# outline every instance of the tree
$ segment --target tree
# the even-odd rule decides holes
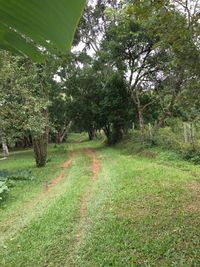
[[[97,74],[96,76],[91,67],[88,66],[81,69],[78,67],[76,71],[71,76],[67,83],[67,94],[69,94],[71,98],[71,104],[69,110],[70,117],[73,122],[75,127],[82,131],[86,131],[88,134],[89,140],[93,139],[95,135],[96,126],[95,119],[96,101],[99,96],[99,83],[98,85],[99,80]]]
[[[12,140],[14,140],[21,135],[24,130],[23,127],[26,120],[26,116],[25,112],[24,105],[28,96],[27,92],[26,85],[28,81],[27,77],[21,77],[21,74],[24,73],[24,69],[22,67],[22,60],[18,57],[12,57],[9,53],[1,52],[0,55],[1,60],[0,69],[0,77],[1,81],[0,86],[0,94],[1,98],[0,105],[0,123],[1,135],[3,147]]]
[[[72,54],[65,59],[59,69],[58,74],[61,79],[59,85],[61,88],[62,94],[68,101],[66,108],[68,110],[69,120],[73,121],[73,125],[74,129],[88,132],[89,139],[92,140],[95,136],[95,132],[98,130],[103,129],[107,137],[109,144],[113,144],[121,139],[129,120],[128,115],[129,103],[126,88],[127,84],[122,74],[113,70],[105,69],[101,61],[93,60],[85,53],[78,54]]]
[[[45,64],[33,64],[29,59],[13,56],[6,52],[1,52],[1,64],[0,68],[1,80],[0,88],[1,102],[0,110],[1,120],[1,127],[2,135],[4,138],[4,143],[16,140],[27,132],[31,133],[33,141],[34,150],[36,158],[36,163],[38,167],[44,166],[46,162],[48,138],[48,129],[49,125],[48,118],[49,97],[48,96],[51,86],[50,82],[53,77],[55,62],[54,60],[50,60]]]
[[[73,1],[65,0],[58,2],[54,0],[43,1],[41,2],[35,1],[27,2],[26,0],[12,1],[6,1],[0,0],[0,48],[13,52],[19,55],[25,55],[38,62],[43,61],[44,63],[44,50],[54,54],[57,52],[65,52],[70,49],[76,27],[80,18],[85,1],[83,0]],[[33,130],[33,141],[36,158],[36,163],[38,167],[44,166],[46,162],[48,138],[48,126],[42,124],[43,132],[39,135],[38,131]],[[46,87],[48,83],[43,66],[40,66],[36,76],[36,85],[39,83],[42,95],[46,97]],[[47,116],[48,118],[47,105],[39,108],[43,116],[42,117],[47,125]],[[5,83],[9,85],[11,79],[5,79]],[[55,16],[55,12],[58,12],[58,16]],[[3,100],[2,105],[4,106],[5,102]],[[38,108],[37,104],[33,109]],[[14,77],[14,84],[16,80]],[[6,86],[2,86],[3,89]]]
[[[115,23],[111,24],[106,33],[102,47],[102,53],[104,57],[105,64],[109,64],[112,69],[116,68],[124,73],[128,82],[128,91],[132,99],[133,103],[137,108],[138,115],[141,133],[141,143],[144,144],[144,112],[147,107],[155,102],[160,98],[165,98],[163,112],[161,112],[154,132],[156,133],[163,124],[167,116],[171,114],[175,104],[188,79],[195,72],[191,68],[192,65],[197,70],[199,54],[193,40],[192,32],[183,14],[179,13],[175,8],[171,9],[171,6],[165,1],[136,1],[132,4],[125,4],[120,11],[113,11],[113,16],[115,16]],[[146,95],[148,95],[149,102],[142,102]]]
[[[98,127],[103,129],[108,141],[108,145],[112,145],[116,143],[121,140],[127,127],[129,123],[130,119],[128,115],[129,109],[129,101],[126,88],[127,86],[126,81],[120,73],[113,72],[107,79],[100,92],[100,100],[98,106],[97,123]]]
[[[119,0],[113,0],[109,1],[105,0],[99,0],[95,3],[91,1],[87,1],[87,3],[84,9],[83,15],[80,20],[79,26],[77,29],[75,36],[75,40],[74,45],[81,44],[82,47],[83,45],[83,51],[85,52],[89,52],[95,54],[100,50],[101,42],[107,28],[111,22],[111,21],[107,19],[106,14],[110,7],[111,8],[115,10],[116,10],[121,7],[123,1]]]

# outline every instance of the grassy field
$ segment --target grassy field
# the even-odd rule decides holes
[[[12,267],[69,266],[85,267],[106,266],[126,267],[131,266],[164,266],[191,267],[200,266],[200,167],[182,160],[175,153],[157,148],[147,148],[142,150],[133,145],[130,140],[113,148],[104,146],[100,141],[87,142],[78,136],[73,135],[68,143],[56,148],[50,146],[49,161],[46,168],[36,169],[31,151],[17,152],[12,154],[9,160],[0,162],[0,169],[30,168],[36,178],[35,180],[18,182],[1,204],[0,215],[0,266]],[[65,176],[50,190],[45,190],[48,185],[63,171]],[[97,160],[100,165],[100,169],[94,182],[93,178]],[[72,160],[70,167],[63,169],[61,164],[68,159]]]

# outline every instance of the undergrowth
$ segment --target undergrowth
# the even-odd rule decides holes
[[[32,174],[31,170],[22,170],[12,171],[5,169],[1,169],[0,172],[0,201],[3,200],[12,187],[15,186],[15,183],[20,180],[32,180],[36,178],[32,175]]]

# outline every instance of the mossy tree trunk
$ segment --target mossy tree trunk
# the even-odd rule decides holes
[[[38,167],[44,167],[46,164],[47,157],[48,141],[48,129],[46,126],[45,132],[39,136],[33,136],[32,140],[33,142],[33,147],[35,155],[36,165]]]

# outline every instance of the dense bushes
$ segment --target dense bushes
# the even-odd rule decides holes
[[[7,181],[0,181],[0,202],[2,200],[5,195],[9,190],[7,185],[6,182]]]
[[[187,149],[189,150],[185,150],[183,153],[183,155],[184,159],[188,160],[196,164],[200,164],[200,150],[195,150],[195,151],[191,149]]]
[[[174,119],[170,121],[169,125],[163,128],[161,128],[156,138],[156,140],[157,144],[172,150],[174,150],[180,153],[184,159],[191,161],[194,163],[199,164],[200,162],[200,135],[199,128],[194,124],[188,123],[187,125],[188,129],[184,129],[184,125],[182,121],[177,119]],[[191,130],[191,124],[193,128]]]
[[[145,125],[145,143],[142,148],[154,145],[159,146],[177,152],[183,158],[196,164],[200,164],[200,128],[198,123],[184,123],[181,119],[173,118],[166,122],[165,127],[161,127],[154,138],[152,134],[154,129],[154,125]],[[129,138],[131,138],[133,147],[137,147],[138,144],[141,148],[140,133],[138,125],[135,130],[129,130]],[[184,125],[184,124],[187,124],[187,132]],[[191,128],[192,125],[192,130]]]

